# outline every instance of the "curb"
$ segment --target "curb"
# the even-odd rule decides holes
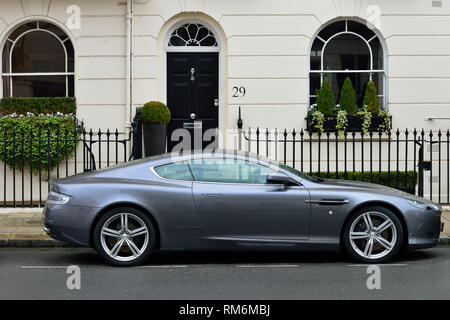
[[[8,247],[27,248],[47,248],[68,247],[78,247],[78,246],[70,244],[63,243],[63,242],[51,239],[33,238],[4,238],[0,240],[0,248]]]
[[[445,236],[442,238],[440,238],[438,244],[441,245],[450,245],[450,238]]]

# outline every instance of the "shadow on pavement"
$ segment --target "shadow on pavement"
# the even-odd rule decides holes
[[[213,265],[220,264],[224,265],[239,264],[311,264],[322,263],[353,264],[358,263],[349,258],[344,253],[303,252],[219,252],[155,252],[143,266],[172,265]],[[77,248],[65,249],[59,248],[59,255],[49,255],[45,262],[46,264],[83,265],[97,265],[104,266],[105,262],[100,257],[95,250]],[[417,251],[408,251],[400,253],[398,257],[387,263],[389,264],[418,262],[435,258],[439,256],[439,251],[419,250]]]

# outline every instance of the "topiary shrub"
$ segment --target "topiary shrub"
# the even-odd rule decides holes
[[[322,114],[327,115],[332,115],[333,113],[334,103],[335,101],[333,93],[331,87],[327,78],[324,78],[323,81],[321,88],[318,90],[316,90],[317,98],[316,97],[317,110],[321,112]]]
[[[27,98],[4,98],[0,100],[0,112],[3,116],[11,114],[25,115],[29,112],[36,115],[43,114],[45,115],[50,114],[52,115],[57,113],[68,114],[76,114],[76,100],[72,97],[29,97]]]
[[[356,101],[356,96],[355,91],[352,85],[352,83],[349,77],[346,77],[346,78],[341,89],[339,103],[341,110],[343,110],[347,112],[347,114],[352,115],[356,113],[358,107]]]
[[[150,101],[143,106],[141,110],[141,116],[143,123],[156,124],[166,124],[170,122],[171,118],[171,113],[168,107],[164,103],[157,101]]]
[[[61,161],[73,155],[76,149],[78,142],[76,122],[73,116],[60,114],[53,116],[6,116],[0,119],[0,160],[17,169],[21,169],[23,161],[24,169],[32,166],[33,173],[37,173],[40,168],[45,171],[51,170]]]
[[[380,103],[376,87],[373,81],[369,81],[366,87],[365,94],[363,102],[363,105],[366,105],[368,110],[374,115],[378,115],[380,111]]]

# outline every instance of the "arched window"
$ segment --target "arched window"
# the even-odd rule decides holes
[[[42,21],[35,21],[21,25],[11,32],[6,41],[3,48],[2,63],[3,97],[59,97],[74,96],[74,48],[69,38],[61,29],[50,23]]]
[[[180,26],[174,30],[169,38],[168,43],[168,47],[219,47],[214,34],[209,28],[201,24],[197,23],[188,23]]]
[[[386,76],[385,72],[383,48],[377,35],[369,28],[364,24],[350,20],[344,20],[332,23],[321,30],[316,37],[313,42],[310,54],[310,105],[314,104],[316,100],[316,91],[320,86],[324,77],[327,77],[331,84],[336,101],[338,101],[341,87],[346,77],[351,79],[356,92],[358,106],[362,106],[366,85],[368,81],[373,80],[376,86],[380,99],[381,105],[385,107],[385,101],[384,97]]]

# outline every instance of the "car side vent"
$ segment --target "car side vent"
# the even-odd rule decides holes
[[[308,200],[304,201],[307,203],[311,203],[321,205],[343,205],[349,203],[349,200],[347,199],[322,199],[318,200]]]

